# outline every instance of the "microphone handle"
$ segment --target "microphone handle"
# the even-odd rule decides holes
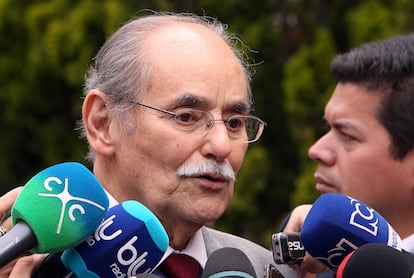
[[[37,245],[37,241],[36,237],[29,226],[23,221],[19,221],[14,225],[12,229],[0,238],[0,268],[18,257],[31,249]]]

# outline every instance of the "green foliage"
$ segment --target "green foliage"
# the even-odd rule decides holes
[[[295,207],[302,204],[309,204],[313,203],[315,199],[320,195],[314,188],[315,180],[314,182],[313,174],[316,168],[314,163],[309,163],[309,162],[304,164],[303,169],[300,175],[298,175],[294,182],[296,186],[295,191],[291,194],[290,203],[291,207]]]
[[[287,119],[292,135],[298,142],[302,142],[298,149],[298,154],[300,158],[299,167],[299,172],[295,181],[296,188],[291,197],[292,201],[291,206],[303,203],[308,203],[313,202],[318,195],[313,188],[314,182],[312,172],[313,164],[307,156],[307,151],[309,147],[317,138],[322,129],[317,123],[322,123],[322,119],[324,106],[332,91],[332,81],[330,75],[326,74],[326,69],[328,69],[332,58],[336,54],[334,43],[328,30],[323,27],[319,27],[315,32],[315,36],[314,43],[310,45],[306,44],[302,45],[285,66],[283,85],[285,96],[285,106],[289,116]]]
[[[239,34],[250,49],[251,62],[256,64],[252,85],[255,96],[256,113],[268,123],[262,139],[251,146],[237,180],[234,198],[228,211],[219,222],[211,224],[223,229],[255,240],[265,245],[269,245],[270,237],[287,211],[297,204],[312,202],[318,195],[314,188],[313,172],[316,164],[307,157],[307,149],[323,133],[322,120],[324,106],[330,96],[334,86],[329,70],[330,61],[336,53],[343,52],[364,42],[384,38],[413,30],[414,1],[408,0],[333,0],[274,1],[165,0],[29,0],[0,0],[0,128],[0,191],[4,192],[15,185],[25,183],[30,176],[49,165],[68,160],[82,161],[86,150],[85,144],[79,140],[74,130],[80,117],[83,76],[94,55],[107,37],[123,23],[133,17],[150,10],[191,12],[215,17],[228,24],[230,31]]]
[[[289,113],[289,126],[294,137],[301,144],[298,154],[300,162],[298,175],[294,179],[295,188],[290,197],[292,207],[302,203],[311,203],[318,195],[314,188],[315,181],[313,180],[314,164],[307,156],[307,150],[321,135],[324,131],[321,118],[323,114],[323,109],[333,90],[333,81],[328,71],[330,61],[336,53],[346,51],[363,43],[381,39],[404,33],[413,27],[411,12],[414,7],[414,3],[406,0],[396,1],[358,1],[358,4],[335,1],[331,7],[339,10],[332,10],[333,19],[331,25],[321,24],[315,24],[313,29],[308,33],[317,34],[314,38],[310,36],[284,66],[285,74],[283,79],[284,91],[286,95],[286,108]]]
[[[357,46],[365,42],[381,39],[396,35],[404,31],[404,26],[408,19],[407,16],[411,17],[410,13],[403,9],[404,7],[412,9],[412,4],[404,3],[404,1],[398,1],[398,6],[384,1],[377,1],[374,0],[370,1],[365,1],[358,5],[353,12],[348,13],[345,18],[345,22],[349,24],[350,36],[350,46]],[[391,14],[390,9],[394,11]]]
[[[262,195],[265,194],[267,180],[266,177],[270,174],[271,168],[267,151],[259,145],[252,145],[247,154],[242,168],[238,174],[235,186],[235,191],[230,206],[224,216],[215,224],[218,228],[223,230],[234,231],[247,237],[254,238],[261,233],[267,228],[257,216],[261,214],[261,207],[257,204],[260,204]]]
[[[236,189],[234,197],[231,204],[230,209],[236,212],[239,212],[241,216],[245,215],[250,217],[254,217],[260,212],[258,207],[256,205],[259,200],[256,199],[262,191],[266,188],[266,178],[271,170],[269,166],[269,158],[265,149],[259,145],[255,146],[252,146],[246,156],[243,167],[240,171],[237,176],[240,181],[236,183]]]

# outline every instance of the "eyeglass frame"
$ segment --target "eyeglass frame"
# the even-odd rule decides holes
[[[188,108],[184,108],[180,109],[175,112],[174,112],[164,109],[146,104],[139,102],[136,100],[131,100],[130,102],[135,105],[139,105],[150,109],[164,113],[174,117],[174,122],[176,121],[176,117],[179,111],[183,110],[196,111],[202,112],[208,114],[212,120],[207,125],[207,130],[206,135],[213,127],[215,122],[220,121],[222,121],[228,130],[227,124],[230,120],[236,117],[241,117],[256,120],[259,124],[259,126],[254,139],[245,141],[245,143],[249,143],[247,144],[253,143],[259,140],[267,123],[255,116],[251,115],[245,115],[237,114],[232,116],[225,120],[223,119],[214,119],[214,116],[208,111],[198,109]],[[246,133],[247,135],[247,131],[246,129]]]

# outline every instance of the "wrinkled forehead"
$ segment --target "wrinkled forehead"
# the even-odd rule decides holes
[[[246,110],[250,109],[247,76],[241,63],[232,50],[222,38],[212,31],[202,25],[191,23],[182,23],[163,27],[151,33],[147,39],[145,49],[151,70],[150,94],[156,94],[149,97],[157,98],[174,98],[187,103],[192,102],[196,104],[221,102],[225,105],[230,105],[244,103]]]
[[[214,42],[215,39],[221,41],[225,44],[224,40],[215,32],[211,29],[201,24],[192,22],[169,22],[168,24],[164,24],[157,27],[147,33],[147,39],[157,45],[162,42],[168,41],[172,43],[184,43],[186,44],[192,42],[199,43],[203,41],[205,42],[203,43]],[[170,44],[162,45],[167,48],[171,46]]]
[[[229,45],[216,33],[205,26],[195,23],[182,22],[172,23],[173,24],[164,25],[148,33],[144,48],[149,57],[161,57],[166,63],[171,58],[186,58],[191,57],[200,61],[198,62],[208,62],[208,58],[213,59],[217,57],[222,57],[227,59],[231,59],[241,67],[240,61],[233,52]]]

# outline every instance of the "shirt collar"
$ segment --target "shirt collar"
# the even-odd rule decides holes
[[[402,240],[401,245],[402,249],[409,252],[414,253],[414,234],[411,235],[407,237]]]
[[[170,254],[175,253],[182,253],[190,256],[196,260],[204,270],[205,265],[207,261],[207,255],[206,248],[201,229],[199,229],[190,240],[185,248],[185,249],[179,251],[174,249],[170,246],[168,248],[163,257],[157,266],[158,267]]]

